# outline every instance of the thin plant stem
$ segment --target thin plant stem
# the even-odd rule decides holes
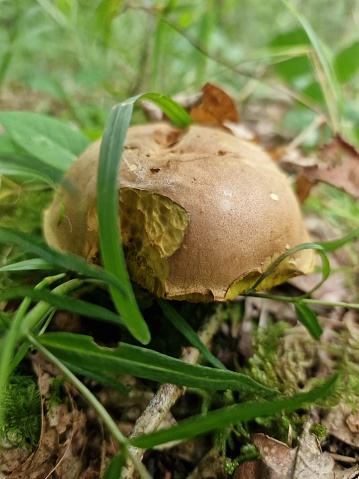
[[[359,309],[359,303],[349,303],[337,301],[326,301],[303,297],[304,296],[296,297],[289,297],[278,295],[269,294],[261,293],[252,293],[248,296],[277,300],[281,301],[294,303],[301,302],[309,304],[312,304],[333,307],[343,307],[349,309]]]

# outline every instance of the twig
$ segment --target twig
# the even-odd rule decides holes
[[[136,422],[134,427],[129,437],[132,438],[151,432],[156,431],[175,403],[186,391],[186,387],[178,386],[171,384],[162,384],[157,392]],[[209,344],[220,325],[226,317],[223,307],[219,305],[213,315],[206,318],[201,328],[198,332],[198,336],[205,345]],[[180,359],[186,363],[195,364],[198,362],[200,354],[196,348],[192,347],[187,347],[182,350]],[[122,479],[133,479],[135,470],[132,462],[128,461],[126,468],[122,473]],[[132,457],[136,457],[138,460],[142,460],[145,450],[130,446],[129,450]]]

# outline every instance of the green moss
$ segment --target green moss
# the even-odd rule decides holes
[[[4,413],[2,423],[0,423],[0,438],[1,442],[5,441],[12,445],[32,451],[37,444],[40,436],[41,426],[41,411],[40,394],[35,379],[31,377],[19,375],[13,375],[6,389],[1,407]]]
[[[6,197],[1,199],[0,210],[0,226],[14,229],[33,234],[41,234],[42,222],[42,213],[51,200],[53,195],[53,191],[47,188],[32,190],[24,188],[20,188],[19,192],[14,191]]]
[[[327,437],[328,433],[328,429],[323,425],[319,424],[313,424],[310,429],[310,433],[314,434],[317,438],[319,442],[320,442]]]
[[[36,190],[19,186],[19,190],[12,189],[7,191],[7,195],[2,197],[0,203],[0,226],[17,230],[37,236],[42,236],[42,221],[43,211],[50,202],[53,196],[53,191],[48,188],[40,187]],[[27,252],[14,246],[0,244],[0,266],[25,259],[27,256]],[[16,283],[21,284],[29,280],[29,272],[17,272],[15,273],[0,273],[0,287],[7,287]],[[33,272],[31,279],[33,280],[38,276],[39,272]]]

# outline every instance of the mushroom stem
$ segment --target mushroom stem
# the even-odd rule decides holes
[[[186,391],[186,387],[179,386],[171,384],[162,384],[137,421],[128,438],[133,438],[156,431],[169,412],[171,408],[175,403]],[[228,316],[228,311],[219,303],[212,315],[206,317],[198,333],[200,340],[208,347],[213,337],[218,330],[221,324]],[[184,347],[180,359],[188,364],[197,364],[201,353],[195,347]],[[122,474],[122,479],[133,479],[135,470],[133,463],[128,461],[125,469]],[[135,456],[138,460],[142,460],[145,450],[130,446],[131,456]]]

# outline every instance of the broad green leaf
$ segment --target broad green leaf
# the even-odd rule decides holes
[[[158,299],[157,301],[160,307],[167,318],[171,321],[174,326],[190,343],[199,350],[207,361],[215,367],[221,369],[226,370],[226,368],[208,349],[199,338],[195,331],[191,327],[188,323],[167,301],[162,299]]]
[[[312,77],[312,70],[308,56],[298,56],[294,57],[288,53],[288,59],[275,64],[274,68],[277,74],[281,76],[285,81],[292,82],[304,76]],[[269,46],[275,49],[281,48],[283,55],[285,47],[301,46],[302,45],[311,45],[308,36],[302,28],[296,28],[296,29],[280,34],[271,40]],[[290,52],[289,47],[288,52]]]
[[[109,322],[120,325],[124,325],[124,320],[115,313],[101,306],[67,296],[54,293],[44,289],[40,290],[34,289],[32,287],[24,286],[22,287],[10,288],[0,293],[0,301],[7,301],[12,299],[23,298],[27,297],[37,301],[42,301],[53,307],[69,311],[89,317]]]
[[[109,272],[97,267],[94,267],[89,264],[81,257],[69,253],[65,254],[51,248],[39,238],[32,235],[15,230],[0,227],[0,243],[11,244],[15,244],[25,251],[30,252],[46,261],[63,269],[77,272],[111,285],[114,287],[126,298],[127,294],[123,286],[119,280]]]
[[[279,399],[263,402],[258,401],[252,402],[247,402],[227,407],[211,412],[204,416],[203,415],[186,419],[171,428],[162,430],[135,438],[130,440],[131,445],[141,448],[147,449],[173,441],[188,439],[218,429],[222,430],[230,425],[252,420],[259,417],[264,417],[273,416],[283,411],[294,411],[306,405],[310,405],[319,399],[324,398],[331,394],[335,387],[337,380],[337,376],[333,376],[319,387],[307,392],[296,395],[292,397]]]
[[[24,150],[36,158],[41,160],[47,165],[65,171],[73,162],[76,158],[89,144],[89,139],[79,131],[75,130],[59,120],[43,115],[27,112],[0,112],[0,123],[14,142]]]
[[[318,81],[313,81],[308,85],[304,88],[302,92],[305,96],[306,97],[311,99],[318,104],[324,105],[325,103],[325,98],[324,98],[322,89]]]
[[[5,132],[4,132],[0,134],[0,156],[1,158],[4,154],[8,154],[23,153],[23,149],[21,148],[14,142],[9,134]]]
[[[311,309],[303,302],[298,301],[294,303],[296,312],[299,320],[308,330],[314,339],[319,340],[321,335],[323,331],[318,321],[316,313]]]
[[[264,386],[245,375],[229,371],[215,369],[203,366],[192,365],[149,349],[122,343],[115,349],[103,348],[94,343],[93,339],[89,336],[66,333],[46,333],[39,338],[39,342],[61,360],[79,367],[90,369],[93,367],[97,370],[101,369],[106,372],[112,372],[120,374],[129,374],[137,377],[149,379],[163,383],[172,383],[184,386],[206,389],[219,390],[229,389],[262,396],[273,396],[275,391]]]
[[[341,83],[345,83],[352,79],[357,73],[359,68],[359,40],[346,47],[339,52],[335,58],[334,63],[334,67],[338,81]]]
[[[54,182],[60,182],[64,172],[55,168],[51,168],[35,158],[18,154],[13,154],[7,153],[0,155],[0,175],[5,175],[9,177],[13,177],[28,180],[36,180],[47,183],[55,190],[55,186]]]

